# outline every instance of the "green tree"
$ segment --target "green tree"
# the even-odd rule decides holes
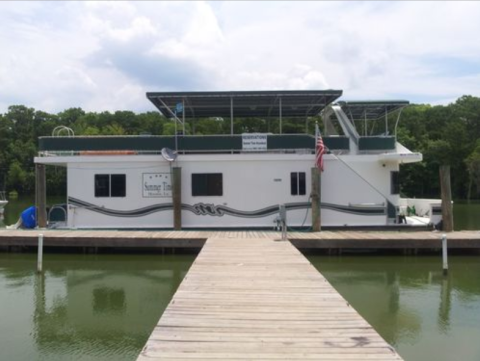
[[[465,164],[466,164],[469,176],[468,194],[467,199],[471,199],[471,190],[473,185],[477,186],[476,187],[476,196],[478,197],[480,194],[480,140],[477,140],[476,147],[472,152],[465,160]]]
[[[19,163],[15,161],[10,166],[8,172],[7,185],[10,190],[15,190],[21,194],[25,188],[25,184],[27,179],[28,179],[27,174]]]

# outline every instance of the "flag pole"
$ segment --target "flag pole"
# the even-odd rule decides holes
[[[311,169],[311,184],[312,188],[311,192],[312,206],[312,229],[315,233],[321,231],[321,172],[316,163],[317,145],[318,141],[319,133],[318,123],[316,121],[315,128],[315,165]]]

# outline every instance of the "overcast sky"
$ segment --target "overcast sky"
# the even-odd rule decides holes
[[[146,111],[154,109],[144,95],[148,91],[271,90],[292,89],[343,89],[343,99],[405,99],[419,103],[446,104],[465,94],[480,96],[480,2],[298,2],[41,2],[2,2],[0,6],[0,113],[6,112],[8,105],[21,104],[54,113],[72,107],[81,107],[87,111],[122,110]]]

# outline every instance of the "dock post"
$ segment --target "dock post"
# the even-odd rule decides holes
[[[311,169],[311,182],[312,188],[311,192],[312,204],[311,202],[312,208],[312,230],[315,232],[321,231],[321,206],[320,208],[321,200],[321,172],[316,166]]]
[[[288,240],[287,233],[287,219],[286,208],[285,204],[283,204],[279,206],[279,210],[281,222],[281,228],[282,236],[281,240],[283,241],[287,241]]]
[[[35,171],[36,177],[36,185],[35,189],[36,197],[35,196],[36,206],[37,224],[39,228],[46,228],[47,224],[46,201],[46,186],[45,165],[41,164],[36,164],[35,167],[36,173]]]
[[[182,219],[181,208],[182,204],[181,195],[181,167],[172,167],[173,183],[172,191],[173,205],[173,222],[175,230],[181,230],[182,226]]]
[[[39,234],[38,237],[38,244],[37,263],[37,272],[40,273],[42,272],[43,264],[43,234]]]
[[[443,234],[442,237],[442,250],[443,270],[443,274],[445,277],[448,273],[448,255],[447,238],[446,234]]]
[[[442,165],[439,169],[440,177],[441,194],[442,206],[442,212],[443,230],[447,232],[453,231],[454,226],[453,222],[452,201],[451,193],[450,170],[450,166],[446,165]]]

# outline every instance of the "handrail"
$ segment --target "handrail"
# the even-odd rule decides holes
[[[102,151],[64,150],[56,151],[49,150],[47,151],[39,151],[38,154],[41,157],[66,156],[120,156],[143,155],[161,155],[161,150],[155,151],[150,150],[146,151],[142,150],[128,151],[118,151],[114,150]],[[179,150],[178,154],[230,154],[234,153],[241,154],[273,154],[277,153],[282,154],[313,154],[316,150],[312,148],[304,148],[290,149],[275,149],[260,151],[246,151],[239,149],[227,149],[205,150]]]
[[[61,125],[63,126],[58,126],[53,129],[52,133],[52,137],[60,137],[62,132],[66,132],[67,133],[67,137],[73,137],[74,135],[74,130],[69,127],[65,126]]]
[[[52,211],[56,210],[57,209],[61,209],[65,215],[64,220],[63,222],[67,223],[68,214],[64,207],[56,205],[55,205],[49,210],[48,217],[49,224],[51,221],[50,219]]]

